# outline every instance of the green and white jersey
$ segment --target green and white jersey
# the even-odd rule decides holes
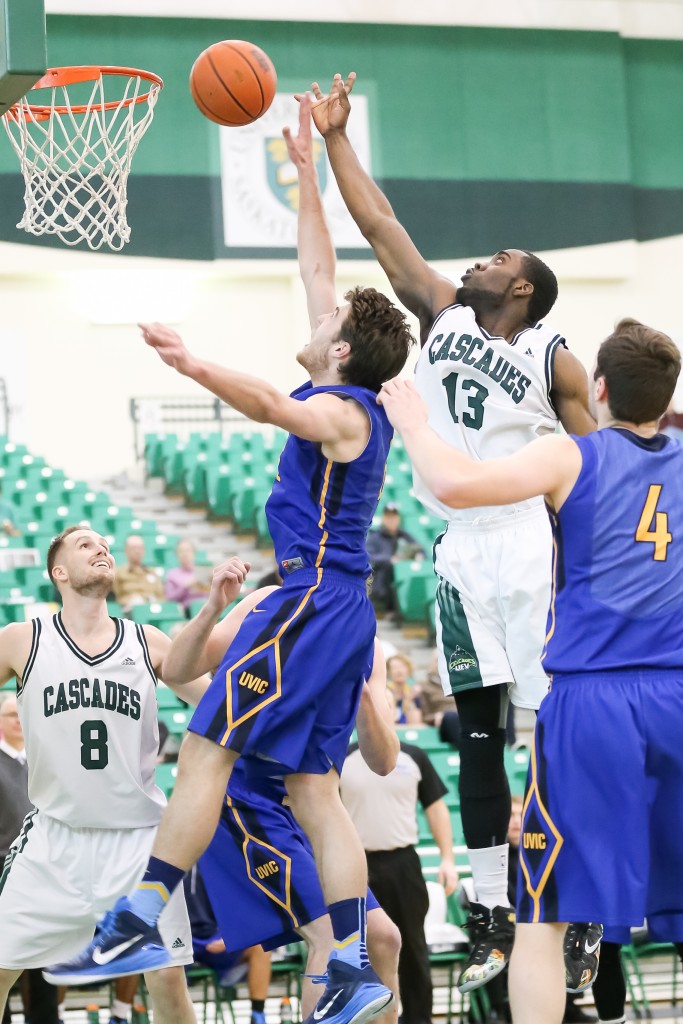
[[[142,627],[130,621],[115,618],[115,637],[109,649],[93,657],[80,650],[66,631],[60,614],[33,619],[33,639],[30,653],[17,694],[18,707],[26,744],[29,799],[41,812],[72,827],[124,829],[158,825],[166,799],[154,782],[159,742],[155,677]]]
[[[415,385],[429,408],[429,424],[444,441],[473,458],[479,460],[503,457],[514,453],[539,436],[555,431],[559,420],[550,398],[553,381],[554,355],[564,339],[550,327],[541,323],[523,330],[509,343],[505,338],[490,336],[477,322],[471,307],[456,304],[443,310],[435,319],[415,367]],[[533,498],[519,505],[457,510],[441,505],[415,472],[413,489],[423,504],[441,518],[464,522],[504,516],[515,510],[542,504],[542,498]]]

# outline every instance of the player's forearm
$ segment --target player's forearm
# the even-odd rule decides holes
[[[364,687],[361,698],[356,725],[360,752],[364,760],[374,773],[382,776],[387,775],[395,768],[400,745],[395,729],[383,719],[375,705],[372,697]]]
[[[323,277],[333,283],[336,269],[336,256],[325,214],[315,167],[311,164],[307,164],[299,169],[299,203],[297,240],[300,274],[307,290],[314,286],[316,278]]]
[[[395,219],[394,212],[389,202],[377,185],[361,165],[346,133],[341,131],[327,133],[325,140],[330,163],[346,206],[364,236],[372,243],[374,233],[386,218]]]
[[[476,476],[480,465],[463,453],[457,451],[441,439],[427,423],[402,431],[402,436],[406,450],[416,471],[426,486],[439,501],[454,508],[467,507],[466,494],[466,483],[471,483],[471,478]]]
[[[425,815],[434,840],[439,849],[442,860],[452,863],[454,859],[452,831],[449,812],[443,799],[439,799],[425,809]]]
[[[212,631],[220,616],[220,611],[215,611],[207,604],[199,612],[183,629],[181,633],[174,639],[161,667],[161,677],[166,684],[173,687],[189,684],[208,668],[206,664],[205,649]]]
[[[266,422],[273,423],[278,403],[284,397],[266,381],[210,362],[192,359],[184,373],[230,406],[256,422]]]

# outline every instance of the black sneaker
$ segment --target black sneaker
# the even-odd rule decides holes
[[[462,993],[468,992],[482,986],[502,971],[508,963],[514,939],[515,929],[515,916],[512,908],[497,906],[492,910],[473,902],[466,926],[470,937],[471,949],[468,960],[458,979],[457,988]]]
[[[597,977],[603,928],[602,924],[592,923],[573,923],[568,926],[564,944],[564,956],[567,991],[573,993],[582,992],[591,986]]]

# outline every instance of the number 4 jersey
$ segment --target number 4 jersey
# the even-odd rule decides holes
[[[415,385],[429,407],[429,424],[449,444],[477,460],[502,457],[514,453],[536,438],[556,430],[558,418],[549,397],[553,384],[553,364],[557,347],[566,343],[562,337],[543,323],[524,329],[511,341],[490,335],[478,324],[472,308],[457,304],[445,309],[437,316],[418,360],[415,373]],[[421,501],[437,515],[448,520],[468,521],[504,515],[509,509],[505,507],[456,510],[440,504],[415,473],[415,492]],[[542,499],[532,499],[516,507],[523,508],[538,505]]]
[[[158,825],[166,800],[154,781],[159,741],[157,717],[156,681],[142,627],[128,620],[111,619],[116,631],[110,648],[93,658],[80,650],[66,631],[60,614],[33,619],[32,649],[17,692],[18,707],[24,733],[29,773],[29,799],[41,812],[73,827],[124,829]]]
[[[575,485],[559,512],[551,514],[554,538],[554,578],[543,667],[551,674],[637,669],[683,669],[683,448],[679,442],[662,434],[646,439],[623,428],[606,428],[585,437],[573,437],[582,455],[582,468]]]

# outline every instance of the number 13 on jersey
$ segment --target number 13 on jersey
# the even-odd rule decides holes
[[[654,544],[653,560],[658,561],[666,561],[668,544],[673,540],[672,535],[668,530],[668,516],[666,512],[658,511],[657,506],[662,488],[661,484],[654,484],[649,487],[647,496],[635,534],[635,541],[640,542],[648,542]],[[654,521],[654,530],[650,529]]]

